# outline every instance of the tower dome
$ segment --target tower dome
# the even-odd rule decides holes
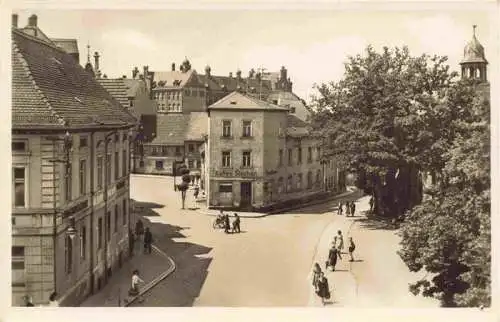
[[[473,27],[473,35],[472,40],[469,41],[464,48],[464,56],[460,64],[462,68],[462,78],[467,78],[476,79],[485,82],[487,81],[486,74],[486,66],[488,63],[485,57],[485,52],[484,48],[480,43],[476,37],[476,24]]]

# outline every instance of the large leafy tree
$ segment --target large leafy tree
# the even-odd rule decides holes
[[[369,46],[365,54],[347,58],[343,80],[317,86],[318,94],[313,100],[312,122],[321,137],[327,138],[324,149],[328,156],[336,156],[342,165],[358,174],[358,186],[375,197],[374,211],[380,216],[399,216],[420,202],[422,198],[422,184],[419,176],[424,170],[432,172],[441,168],[444,163],[442,155],[451,141],[451,135],[440,129],[457,113],[441,106],[445,100],[456,73],[450,72],[445,57],[423,55],[418,57],[412,57],[406,47],[390,49],[385,46],[380,54]]]
[[[425,296],[432,296],[441,300],[443,306],[489,306],[491,301],[490,281],[491,241],[490,210],[490,156],[489,133],[489,102],[478,95],[461,116],[446,125],[454,134],[453,144],[443,155],[445,163],[439,180],[429,191],[431,197],[411,211],[400,232],[402,237],[400,255],[411,271],[425,270],[432,276],[416,282],[410,288],[414,294],[421,293]],[[474,89],[474,84],[466,83],[467,88]]]

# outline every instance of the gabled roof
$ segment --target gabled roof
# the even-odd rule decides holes
[[[217,109],[228,109],[239,110],[243,109],[258,110],[269,110],[284,111],[288,111],[288,108],[281,107],[256,98],[249,95],[245,95],[241,93],[237,92],[233,92],[218,101],[208,107],[208,108],[212,110]]]
[[[197,78],[192,76],[195,75],[196,77],[196,72],[193,70],[189,70],[188,72],[174,71],[166,71],[154,72],[154,79],[158,85],[161,82],[165,82],[165,88],[181,88],[185,87],[188,83],[192,86],[200,87],[204,86],[201,84],[197,84]],[[195,83],[192,83],[193,79],[195,80]],[[157,88],[162,88],[157,85],[156,89]],[[177,85],[173,84],[177,81]]]
[[[26,34],[20,30],[12,29],[11,33],[12,41],[12,128],[17,129],[50,128],[69,129],[115,127],[134,125],[138,121],[128,112],[93,78],[67,53],[53,44]]]
[[[127,93],[128,89],[123,79],[121,78],[116,79],[102,78],[96,79],[108,92],[112,96],[121,104],[123,108],[129,108],[129,102]]]
[[[68,53],[69,54],[79,54],[78,46],[77,44],[77,40],[75,39],[70,39],[54,38],[49,39],[58,47],[62,49]]]
[[[309,124],[300,119],[297,116],[289,114],[287,116],[287,125],[286,134],[291,137],[301,137],[309,135],[310,131],[309,128]]]

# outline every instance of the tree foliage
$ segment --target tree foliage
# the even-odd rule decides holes
[[[411,271],[425,270],[432,276],[417,282],[411,288],[412,292],[440,298],[444,306],[489,305],[490,230],[489,159],[489,103],[477,95],[475,83],[456,79],[457,73],[450,72],[446,57],[423,55],[413,58],[406,47],[390,49],[385,47],[380,54],[371,47],[367,47],[365,54],[347,58],[344,77],[339,81],[317,86],[318,95],[314,97],[311,118],[313,126],[319,135],[324,138],[324,150],[327,155],[334,157],[348,170],[357,173],[357,186],[374,196],[374,211],[381,216],[393,216],[408,215],[401,230],[402,240],[401,257]],[[437,184],[424,191],[422,174],[431,174]],[[424,192],[429,198],[424,199]]]

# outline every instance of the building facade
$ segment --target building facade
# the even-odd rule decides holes
[[[233,92],[209,107],[209,120],[208,143],[205,149],[205,180],[208,184],[208,207],[233,208],[245,210],[261,208],[273,204],[302,197],[307,194],[312,194],[326,191],[328,187],[339,192],[339,173],[334,162],[322,160],[321,141],[312,137],[307,123],[290,114],[288,108],[277,106],[237,92]]]
[[[129,177],[131,138],[136,119],[129,113],[79,65],[75,58],[49,40],[35,36],[41,33],[37,25],[37,17],[33,15],[28,22],[33,33],[26,33],[13,22],[12,35],[12,211],[12,301],[14,306],[22,304],[24,295],[31,296],[35,304],[47,304],[50,294],[56,292],[61,306],[74,306],[104,285],[112,273],[118,269],[129,254]]]

